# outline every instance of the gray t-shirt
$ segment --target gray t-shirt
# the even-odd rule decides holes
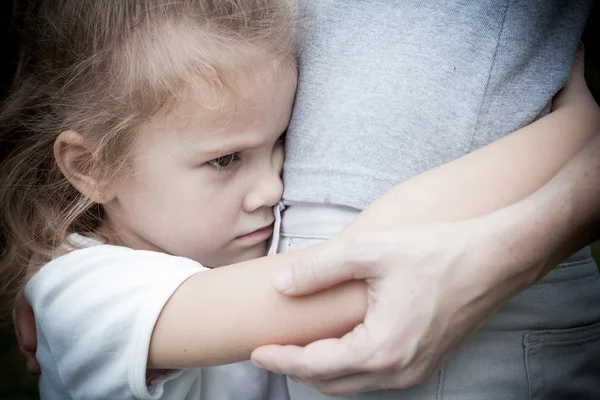
[[[502,137],[548,112],[553,95],[564,85],[570,74],[573,58],[592,0],[481,0],[477,1],[307,0],[303,2],[309,16],[304,21],[299,89],[294,113],[288,133],[284,174],[285,188],[284,199],[288,201],[343,205],[363,209],[391,187],[417,174],[452,160]]]

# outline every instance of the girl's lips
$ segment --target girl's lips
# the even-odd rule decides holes
[[[243,242],[244,244],[253,245],[257,244],[266,240],[273,234],[273,228],[274,226],[273,223],[267,226],[256,230],[247,234],[243,235],[237,237],[236,240]]]

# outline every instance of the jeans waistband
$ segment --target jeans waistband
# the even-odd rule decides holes
[[[281,236],[288,237],[322,238],[325,239],[334,235],[344,228],[349,223],[360,213],[360,210],[343,206],[314,204],[310,203],[294,203],[292,204],[286,204],[282,216],[282,220],[280,232]]]
[[[325,205],[310,203],[280,203],[276,211],[281,217],[277,219],[276,224],[279,222],[274,236],[310,238],[319,239],[327,239],[339,232],[359,214],[360,210],[351,207],[332,205]],[[591,256],[590,247],[584,247],[568,257],[564,262],[575,262],[589,259]]]

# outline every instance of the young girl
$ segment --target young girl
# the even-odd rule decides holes
[[[259,269],[235,268],[198,274],[216,267],[264,256],[275,220],[273,210],[282,195],[283,136],[289,120],[296,86],[296,68],[293,42],[294,4],[283,0],[206,1],[190,0],[133,0],[113,1],[48,0],[26,11],[23,58],[14,91],[1,116],[3,138],[17,144],[2,167],[2,210],[8,243],[2,266],[3,279],[11,273],[21,279],[28,267],[33,274],[24,291],[35,312],[38,335],[37,357],[41,365],[40,391],[43,399],[207,398],[212,399],[260,399],[285,396],[281,391],[268,393],[269,377],[248,363],[238,368],[178,369],[229,363],[249,358],[250,352],[259,345],[270,343],[304,343],[316,338],[342,334],[359,322],[366,306],[365,294],[358,283],[344,297],[332,292],[301,301],[285,301],[269,286],[275,266],[266,264]]]
[[[307,343],[315,339],[341,335],[362,320],[367,302],[363,284],[357,281],[303,299],[287,299],[275,293],[270,282],[276,270],[307,251],[300,251],[211,270],[207,269],[264,256],[274,220],[272,210],[281,196],[282,137],[291,112],[296,80],[292,34],[294,7],[282,0],[196,1],[129,0],[117,2],[58,0],[43,1],[29,13],[21,66],[13,94],[0,117],[4,138],[16,144],[2,168],[2,218],[8,242],[2,265],[3,278],[12,274],[22,281],[28,267],[32,274],[25,292],[35,311],[38,334],[37,356],[42,368],[40,387],[43,399],[197,398],[210,399],[249,399],[280,398],[286,393],[268,391],[269,380],[246,364],[235,370],[218,367],[193,369],[245,360],[254,348],[267,343]],[[521,138],[540,136],[532,127],[514,134]],[[238,381],[230,377],[241,375],[259,379]],[[558,112],[552,118],[568,118]]]

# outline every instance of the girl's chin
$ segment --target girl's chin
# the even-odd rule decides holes
[[[267,242],[264,242],[250,248],[238,249],[235,251],[229,251],[225,257],[216,257],[210,260],[199,259],[203,257],[188,257],[198,262],[208,268],[216,268],[227,265],[243,262],[262,257],[267,255]]]
[[[267,255],[267,242],[263,242],[249,248],[245,248],[241,250],[236,254],[232,254],[232,256],[227,258],[224,263],[221,263],[221,265],[227,265],[246,261],[262,257]]]

